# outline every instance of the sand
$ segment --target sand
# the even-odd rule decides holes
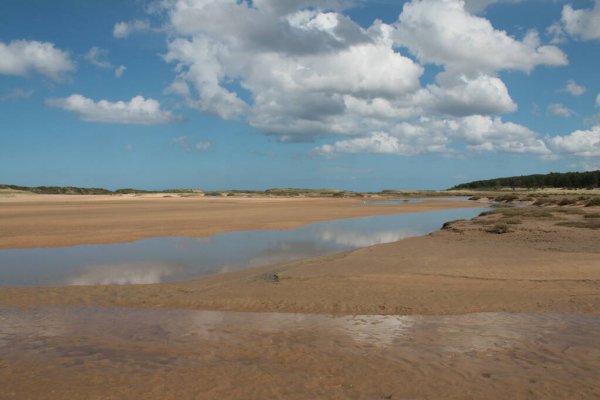
[[[599,397],[600,363],[600,237],[598,208],[559,207],[506,209],[471,221],[457,221],[430,235],[343,253],[176,283],[150,285],[41,288],[0,288],[0,399],[119,399],[126,398],[163,399],[261,399],[265,398],[320,399],[594,399]],[[51,221],[57,222],[57,242],[37,233],[24,231],[14,243],[67,243],[71,240],[98,241],[92,230],[98,228],[103,240],[119,237],[129,241],[141,234],[144,216],[135,209],[153,210],[150,219],[186,226],[183,216],[193,210],[216,210],[210,216],[244,215],[264,230],[280,218],[284,227],[314,219],[364,212],[388,212],[388,207],[355,207],[351,200],[269,200],[166,203],[171,199],[148,202],[126,200],[113,203],[97,199],[52,207],[36,203],[13,203],[1,225],[15,227],[40,219],[40,230],[51,236]],[[411,207],[440,207],[443,203],[422,203]],[[233,221],[224,223],[229,230],[241,225]],[[200,212],[190,218],[211,221]],[[13,236],[3,234],[3,244],[9,243]],[[161,226],[148,234],[163,235]],[[120,228],[110,237],[110,225]],[[189,231],[207,234],[209,228]],[[83,237],[71,236],[68,227]],[[164,232],[177,232],[167,225]],[[62,221],[67,216],[78,222]]]
[[[42,247],[54,247],[89,244],[124,242],[154,237],[169,236],[182,236],[199,237],[234,231],[251,230],[288,229],[319,221],[380,215],[442,210],[452,208],[482,206],[471,202],[447,200],[433,200],[420,203],[407,203],[395,205],[365,205],[364,199],[304,198],[258,198],[119,196],[37,195],[0,198],[0,249]]]
[[[474,314],[444,317],[395,317],[363,316],[331,318],[326,316],[270,313],[232,313],[178,310],[78,308],[45,308],[25,312],[0,310],[0,322],[6,335],[0,337],[0,399],[300,399],[596,399],[600,396],[598,359],[600,355],[600,317],[579,317],[557,314]]]
[[[584,218],[598,212],[592,208],[555,207],[546,209],[540,215],[536,208],[518,209],[481,217],[472,222],[463,221],[429,235],[322,257],[302,260],[183,282],[153,285],[109,286],[77,286],[54,288],[0,288],[0,304],[22,306],[51,304],[200,309],[242,311],[265,311],[344,314],[419,315],[444,315],[480,312],[551,312],[600,314],[600,230],[564,225],[592,223],[598,218]],[[507,221],[510,232],[503,234],[486,232],[499,221]]]

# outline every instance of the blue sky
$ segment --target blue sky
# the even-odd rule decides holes
[[[600,168],[600,1],[501,0],[457,0],[365,1],[323,0],[255,1],[197,0],[83,2],[74,0],[3,0],[0,9],[0,182],[27,185],[62,185],[151,189],[189,187],[206,189],[292,187],[330,187],[358,190],[445,188],[464,181],[501,176]]]

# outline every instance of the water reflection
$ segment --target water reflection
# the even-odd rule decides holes
[[[419,235],[414,231],[407,230],[405,231],[388,231],[366,234],[354,231],[346,232],[342,232],[331,230],[324,230],[319,233],[319,239],[328,242],[333,242],[339,245],[347,246],[355,248],[362,247],[366,247],[378,244],[382,244],[394,242],[405,238]]]
[[[327,248],[324,247],[316,243],[308,241],[292,241],[290,242],[283,242],[276,245],[261,252],[256,256],[251,258],[248,262],[248,267],[254,267],[278,263],[291,260],[313,257],[328,253]]]
[[[83,267],[82,271],[73,276],[66,279],[65,283],[69,285],[104,285],[117,284],[121,285],[126,284],[150,284],[159,283],[165,278],[181,270],[182,266],[156,263],[123,263],[121,264],[110,264],[106,265],[102,264]]]
[[[462,218],[473,218],[485,208],[470,208],[411,214],[392,215],[321,222],[289,230],[230,232],[205,238],[170,237],[149,239],[130,243],[74,246],[73,247],[0,250],[0,285],[18,286],[49,285],[143,284],[180,280],[210,274],[235,271],[246,268],[316,256],[400,240],[407,237],[426,234],[438,229],[446,221]]]

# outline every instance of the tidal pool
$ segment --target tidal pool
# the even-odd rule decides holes
[[[444,222],[457,219],[471,219],[486,208],[471,208],[409,214],[390,215],[320,222],[289,230],[239,231],[201,238],[181,237],[165,237],[141,240],[136,242],[98,245],[85,245],[57,248],[12,249],[0,250],[0,286],[131,284],[147,284],[180,280],[205,275],[232,271],[286,261],[316,256],[400,240],[408,237],[423,235],[439,229]]]

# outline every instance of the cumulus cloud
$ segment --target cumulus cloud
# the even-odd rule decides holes
[[[179,136],[173,140],[173,143],[177,145],[183,149],[190,152],[202,152],[208,150],[213,144],[209,141],[199,141],[195,143],[190,142],[189,138],[186,136]]]
[[[366,31],[347,17],[337,13],[314,10],[295,11],[284,15],[272,15],[283,11],[272,2],[255,2],[252,8],[245,3],[181,0],[170,10],[173,29],[183,35],[170,41],[166,60],[176,65],[177,78],[168,91],[183,95],[191,106],[227,119],[247,117],[250,124],[269,133],[295,137],[342,133],[359,129],[348,108],[365,103],[386,104],[397,114],[411,113],[396,103],[400,100],[410,105],[410,95],[418,90],[423,68],[410,59],[395,51],[389,34],[392,27],[378,23]],[[251,94],[250,99],[241,97],[227,82],[233,82]]]
[[[398,138],[384,132],[376,132],[368,136],[338,141],[332,145],[326,144],[317,148],[316,152],[322,155],[346,154],[359,153],[389,154],[404,155],[409,155],[416,154],[421,151],[413,146],[401,143]]]
[[[151,26],[149,22],[145,20],[132,20],[134,21],[126,22],[122,21],[115,24],[113,28],[113,37],[120,39],[125,38],[129,36],[134,33],[138,33],[152,30]]]
[[[562,66],[568,63],[566,55],[556,46],[541,45],[538,34],[534,31],[529,31],[521,41],[515,39],[503,31],[495,29],[488,19],[470,14],[464,7],[464,2],[457,0],[414,0],[405,4],[399,19],[394,37],[398,44],[406,47],[422,62],[443,65],[451,72],[459,71],[463,74],[509,70],[529,72],[539,65]]]
[[[535,153],[543,155],[551,153],[538,134],[521,125],[502,121],[500,117],[472,116],[462,118],[454,119],[434,119],[422,118],[418,123],[410,124],[406,123],[391,130],[391,133],[377,132],[367,135],[320,146],[315,149],[315,153],[326,156],[332,156],[338,154],[365,153],[408,155],[439,152],[446,153],[452,152],[448,145],[453,141],[460,141],[465,142],[468,149],[474,151],[500,151],[512,153]]]
[[[81,119],[85,121],[109,123],[151,125],[166,123],[176,120],[176,117],[169,111],[162,110],[160,104],[157,100],[151,98],[147,99],[141,96],[134,97],[128,102],[121,101],[111,102],[107,100],[94,101],[79,94],[74,94],[65,98],[56,98],[47,100],[47,104],[76,114]]]
[[[574,114],[573,110],[570,109],[561,104],[557,103],[553,103],[548,106],[548,113],[555,116],[568,117],[572,116]]]
[[[122,77],[125,72],[127,68],[125,65],[120,65],[115,69],[114,74],[115,72],[115,77],[119,78]]]
[[[105,58],[108,56],[108,50],[93,46],[84,56],[85,59],[92,64],[98,67],[107,69],[112,68],[112,64]]]
[[[518,107],[498,73],[503,70],[531,71],[539,65],[565,65],[568,59],[558,47],[542,45],[536,32],[530,32],[520,41],[495,28],[487,19],[471,14],[497,1],[468,1],[466,7],[462,0],[412,0],[406,4],[398,21],[392,25],[377,21],[367,28],[362,27],[340,11],[352,5],[350,1],[316,0],[277,1],[273,0],[237,1],[203,0],[173,0],[161,3],[169,36],[164,60],[173,66],[175,77],[164,93],[182,96],[188,106],[227,119],[239,119],[268,134],[276,135],[282,141],[310,141],[317,137],[346,136],[333,144],[323,146],[315,151],[322,154],[348,153],[362,151],[393,154],[417,154],[427,152],[450,152],[454,144],[466,139],[449,125],[463,126],[466,117],[481,117],[490,121],[492,128],[508,130],[507,145],[501,146],[500,139],[472,145],[506,151],[530,151],[541,154],[547,150],[531,130],[520,136],[495,116],[516,111]],[[434,82],[424,87],[420,84],[424,69],[423,64],[439,64],[443,69]],[[419,62],[408,56],[407,50],[414,54]]]
[[[483,11],[488,7],[493,4],[500,3],[518,3],[523,0],[465,0],[465,9],[472,13],[479,13]]]
[[[439,86],[435,85],[427,87],[432,95],[432,108],[442,113],[455,116],[499,114],[513,112],[517,110],[517,106],[511,98],[503,81],[496,77],[483,75],[470,79],[463,75],[453,81],[449,81]]]
[[[587,90],[585,87],[578,85],[575,81],[571,79],[572,80],[568,80],[566,85],[563,91],[569,93],[574,96],[579,96],[583,95],[586,91]]]
[[[512,153],[535,153],[544,155],[550,152],[543,140],[539,138],[537,133],[524,126],[510,122],[505,122],[499,117],[494,118],[482,116],[469,116],[457,121],[449,121],[447,124],[454,136],[465,140],[469,149],[479,151],[500,151]]]
[[[15,40],[8,43],[0,42],[0,74],[23,76],[27,76],[34,71],[50,78],[56,81],[62,81],[64,78],[64,74],[75,70],[75,66],[68,52],[60,49],[57,49],[53,43],[36,41],[20,40]]]
[[[596,106],[600,107],[600,93],[599,93],[596,98]]]
[[[548,138],[548,141],[555,151],[560,154],[581,156],[588,157],[600,157],[600,125],[596,125],[589,130],[577,130],[565,136],[557,136],[552,138]]]
[[[563,7],[561,19],[562,26],[567,33],[583,40],[600,40],[600,0],[595,0],[594,5],[591,9],[574,9],[572,5],[566,5]]]

